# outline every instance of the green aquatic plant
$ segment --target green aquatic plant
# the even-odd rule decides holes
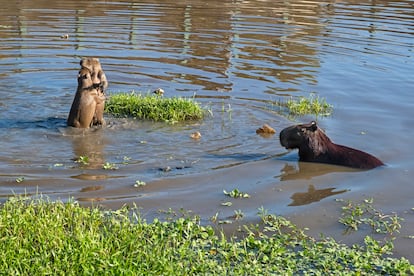
[[[228,192],[225,190],[223,190],[223,193],[228,196],[234,198],[249,198],[250,196],[249,194],[245,193],[242,192],[237,189],[233,189],[232,191]]]
[[[312,114],[318,116],[327,116],[331,114],[332,110],[332,105],[328,104],[324,98],[320,98],[312,94],[308,97],[299,97],[299,99],[295,99],[291,98],[285,103],[291,115],[299,115]]]
[[[403,219],[396,214],[385,214],[373,206],[373,198],[369,199],[365,199],[362,203],[355,203],[351,201],[347,201],[345,205],[342,208],[342,216],[338,221],[348,227],[345,232],[356,231],[363,226],[369,226],[374,233],[382,234],[386,234],[393,235],[394,233],[398,233],[401,226],[401,222]]]
[[[199,275],[394,275],[405,275],[414,273],[414,267],[406,258],[391,258],[383,255],[389,251],[370,237],[366,237],[363,245],[347,246],[332,239],[323,237],[317,240],[307,235],[301,229],[285,218],[269,214],[264,209],[259,216],[261,220],[260,225],[243,225],[245,236],[238,238],[230,237],[221,231],[217,232],[212,226],[202,226],[199,217],[187,215],[165,221],[155,218],[151,223],[144,220],[135,208],[125,207],[115,211],[103,211],[99,207],[84,208],[75,202],[52,202],[47,200],[13,197],[0,206],[0,271],[5,275]],[[241,216],[241,211],[236,211],[236,215]]]
[[[89,163],[89,157],[87,156],[80,156],[74,161],[77,163],[79,163],[83,165],[88,165]]]
[[[25,177],[23,176],[19,176],[21,177],[17,177],[15,180],[15,182],[20,183],[24,181],[25,179]]]
[[[108,162],[107,162],[103,164],[102,168],[106,170],[116,170],[119,168],[116,165],[116,164]]]
[[[106,112],[115,116],[126,117],[133,117],[133,118],[167,122],[172,123],[189,120],[197,120],[202,119],[204,115],[204,111],[197,102],[192,99],[179,97],[167,98],[152,94],[138,94],[133,92],[131,93],[120,93],[111,95],[105,106],[105,110]]]
[[[140,180],[136,180],[134,186],[135,187],[141,187],[146,185],[146,182]]]
[[[231,217],[236,220],[240,220],[244,217],[244,213],[239,209],[238,210],[234,210],[234,215]]]

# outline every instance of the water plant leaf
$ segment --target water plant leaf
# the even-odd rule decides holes
[[[233,198],[249,198],[250,196],[249,194],[241,192],[237,189],[233,189],[232,191],[228,192],[225,190],[223,190],[223,192],[224,194]]]
[[[119,168],[113,163],[105,162],[107,163],[103,164],[102,168],[106,170],[116,170]]]
[[[79,156],[75,161],[76,163],[80,163],[84,165],[88,165],[89,163],[89,157],[87,156]]]
[[[146,182],[140,180],[136,180],[134,186],[135,187],[139,187],[147,185],[146,184]]]

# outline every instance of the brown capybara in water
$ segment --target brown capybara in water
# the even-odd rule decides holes
[[[93,123],[93,118],[96,111],[96,107],[100,104],[105,101],[105,96],[99,90],[99,88],[95,87],[92,82],[91,73],[87,68],[83,68],[79,71],[78,78],[78,84],[77,91],[75,95],[67,121],[67,125],[78,128],[89,128]]]
[[[379,166],[384,165],[382,161],[371,155],[365,152],[345,146],[334,144],[317,125],[313,120],[311,123],[291,126],[284,129],[280,132],[280,141],[281,145],[288,149],[299,148],[299,160],[307,162],[315,162],[346,166],[361,169],[371,169]]]
[[[93,85],[97,88],[100,93],[100,97],[104,99],[104,100],[99,103],[96,108],[96,111],[93,118],[93,125],[105,125],[105,121],[103,117],[104,111],[105,101],[105,92],[108,86],[108,82],[105,74],[98,58],[83,58],[80,62],[81,68],[87,68],[91,73],[91,77]]]

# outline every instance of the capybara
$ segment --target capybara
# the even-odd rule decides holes
[[[97,88],[100,93],[100,97],[104,99],[104,100],[99,103],[96,107],[96,111],[93,118],[93,125],[105,125],[105,121],[103,117],[105,104],[105,94],[106,90],[108,86],[108,82],[105,74],[98,58],[83,58],[80,62],[81,68],[87,68],[91,73],[91,77],[93,85]]]
[[[281,145],[288,149],[299,149],[299,160],[307,162],[315,162],[346,166],[361,169],[371,169],[385,164],[377,158],[365,152],[345,146],[334,144],[318,126],[316,122],[313,121],[308,124],[301,124],[288,127],[284,129],[280,132],[280,141]]]
[[[78,85],[77,89],[71,108],[67,121],[67,125],[78,128],[89,128],[93,123],[93,118],[96,111],[96,107],[100,104],[105,101],[105,96],[99,90],[99,88],[95,87],[92,82],[91,73],[87,68],[83,68],[79,71],[78,78]]]

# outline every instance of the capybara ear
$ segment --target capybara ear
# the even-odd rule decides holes
[[[318,124],[314,121],[311,122],[310,130],[314,132],[315,131],[318,129],[317,125]]]

